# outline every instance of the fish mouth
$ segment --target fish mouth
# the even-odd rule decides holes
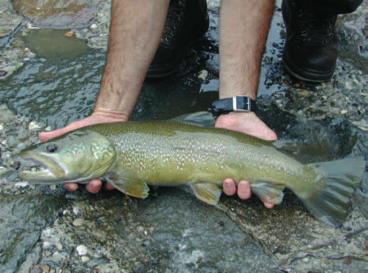
[[[41,154],[33,155],[27,152],[20,153],[20,158],[21,166],[18,172],[20,179],[31,182],[36,181],[40,182],[55,181],[65,181],[66,173],[62,166],[57,163],[54,159],[47,156]]]

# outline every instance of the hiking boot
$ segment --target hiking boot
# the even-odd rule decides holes
[[[174,73],[179,66],[180,63],[194,43],[205,34],[208,29],[209,23],[206,0],[172,0],[170,4],[163,34],[159,47],[150,66],[147,74],[147,78],[160,78],[168,76]]]
[[[335,70],[337,55],[337,40],[335,30],[335,26],[337,14],[320,13],[317,9],[314,10],[303,7],[299,0],[283,0],[282,7],[282,11],[287,33],[287,37],[283,55],[284,66],[289,73],[296,78],[304,81],[313,82],[322,82],[330,80]]]

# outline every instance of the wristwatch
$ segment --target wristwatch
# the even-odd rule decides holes
[[[226,114],[232,112],[256,112],[257,109],[255,100],[251,99],[250,97],[244,96],[235,96],[231,97],[217,100],[213,102],[208,110],[208,111],[212,113],[214,117],[217,117],[222,114]]]

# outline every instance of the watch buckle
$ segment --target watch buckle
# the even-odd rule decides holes
[[[238,112],[250,112],[251,110],[251,106],[249,102],[249,100],[247,100],[247,105],[246,109],[241,108],[239,109],[237,104],[237,100],[238,96],[234,96],[233,98],[232,96],[233,111]]]

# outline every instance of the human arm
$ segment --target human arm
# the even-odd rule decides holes
[[[222,1],[220,19],[220,98],[225,98],[235,96],[247,96],[256,100],[262,55],[265,45],[274,6],[274,1],[270,0],[229,0]],[[275,140],[277,136],[255,113],[233,112],[225,115],[221,115],[217,118],[215,126],[221,128],[238,131],[247,134],[266,140]],[[233,195],[237,192],[238,196],[242,199],[250,198],[251,192],[249,181],[240,181],[237,189],[233,179],[228,178],[224,180],[223,187],[225,194],[229,195]],[[272,207],[272,205],[264,201],[265,207]]]
[[[40,134],[41,141],[45,141],[81,127],[98,123],[117,122],[127,121],[133,109],[138,97],[149,66],[157,49],[163,30],[169,4],[169,0],[138,0],[134,1],[126,0],[113,0],[112,5],[109,42],[107,56],[107,60],[98,95],[93,113],[89,117],[72,123],[63,128],[48,132],[44,132]],[[102,184],[99,179],[94,179],[86,187],[89,192],[94,193],[99,191]],[[65,187],[69,190],[74,191],[79,187],[74,183],[67,183]]]

